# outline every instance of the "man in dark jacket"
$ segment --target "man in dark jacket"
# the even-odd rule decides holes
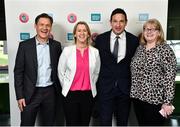
[[[112,116],[114,112],[116,120],[118,126],[127,126],[130,107],[130,98],[129,96],[130,92],[131,80],[130,65],[131,59],[133,56],[138,45],[138,38],[132,34],[124,30],[127,24],[127,16],[124,10],[117,8],[112,13],[110,19],[110,23],[112,28],[111,30],[97,36],[95,43],[95,47],[100,50],[99,51],[101,60],[101,66],[97,89],[98,89],[98,95],[100,110],[99,109],[100,117],[100,123],[101,125],[110,126],[112,125]]]
[[[50,33],[52,28],[53,21],[52,17],[45,13],[42,13],[36,17],[35,22],[35,27],[37,34],[36,36],[32,38],[22,42],[20,42],[17,53],[14,70],[15,89],[18,105],[21,112],[21,126],[34,126],[38,110],[40,111],[42,120],[42,125],[54,125],[55,115],[56,90],[60,87],[59,81],[57,75],[57,68],[59,57],[61,53],[61,46],[60,42],[58,42],[49,38]]]

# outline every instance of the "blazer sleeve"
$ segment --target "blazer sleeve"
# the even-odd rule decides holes
[[[64,78],[66,69],[67,58],[66,51],[66,47],[65,47],[61,54],[60,59],[59,57],[58,70],[58,75],[60,82],[61,86],[63,87],[64,82]]]
[[[23,44],[22,41],[19,45],[16,57],[14,71],[14,79],[15,91],[17,100],[23,98],[24,98],[23,91],[23,87],[24,83],[23,85],[24,73],[24,64],[25,66],[24,59],[24,51]]]

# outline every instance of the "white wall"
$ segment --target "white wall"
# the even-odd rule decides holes
[[[67,33],[72,33],[72,30],[75,23],[68,23],[67,18],[68,14],[73,13],[77,15],[77,21],[83,20],[87,22],[90,26],[92,33],[96,32],[101,33],[110,29],[109,20],[110,15],[113,10],[118,7],[123,8],[127,12],[128,20],[128,25],[126,30],[131,32],[137,35],[141,32],[143,21],[148,15],[148,18],[157,18],[161,23],[164,29],[165,34],[166,33],[167,21],[167,14],[168,0],[5,0],[5,7],[7,39],[8,49],[9,63],[9,67],[10,105],[11,121],[11,125],[14,126],[19,125],[20,121],[20,115],[17,104],[15,96],[14,87],[14,82],[13,73],[14,63],[18,45],[21,40],[20,37],[20,33],[29,33],[31,38],[35,35],[34,24],[34,20],[37,15],[41,13],[45,12],[53,16],[54,21],[53,30],[54,39],[61,41],[63,46],[70,44],[72,41],[67,39]],[[29,17],[29,22],[25,23],[20,22],[19,17],[20,13],[26,13]],[[91,21],[91,13],[97,13],[101,15],[101,21]],[[138,17],[141,16],[141,19]]]

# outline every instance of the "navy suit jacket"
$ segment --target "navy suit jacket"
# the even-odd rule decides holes
[[[14,70],[14,80],[16,96],[17,100],[25,97],[26,103],[28,103],[32,96],[35,90],[35,87],[37,79],[37,67],[38,69],[37,59],[36,42],[35,37],[28,40],[21,42],[20,42],[17,53]],[[60,89],[60,86],[57,74],[57,68],[60,55],[62,50],[61,51],[61,46],[60,42],[54,41],[56,40],[49,39],[49,43],[50,57],[52,71],[51,74],[51,79],[57,89]]]
[[[98,91],[100,95],[107,95],[112,94],[112,92],[115,82],[117,82],[117,86],[122,93],[128,95],[129,97],[131,82],[131,78],[130,67],[131,59],[133,56],[135,52],[138,45],[139,45],[139,41],[137,37],[130,33],[125,31],[126,33],[126,49],[125,58],[123,59],[118,63],[116,61],[110,50],[110,39],[111,31],[107,31],[109,32],[106,32],[97,36],[95,43],[95,47],[99,50],[101,62],[101,65],[99,77],[97,85]]]

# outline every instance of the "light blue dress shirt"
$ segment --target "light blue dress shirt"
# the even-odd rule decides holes
[[[41,44],[36,38],[36,43],[37,57],[38,67],[38,71],[37,78],[36,87],[46,87],[51,85],[54,83],[51,80],[51,72],[52,70],[50,64],[51,64],[50,59],[49,43],[49,42],[44,43],[46,44]]]

